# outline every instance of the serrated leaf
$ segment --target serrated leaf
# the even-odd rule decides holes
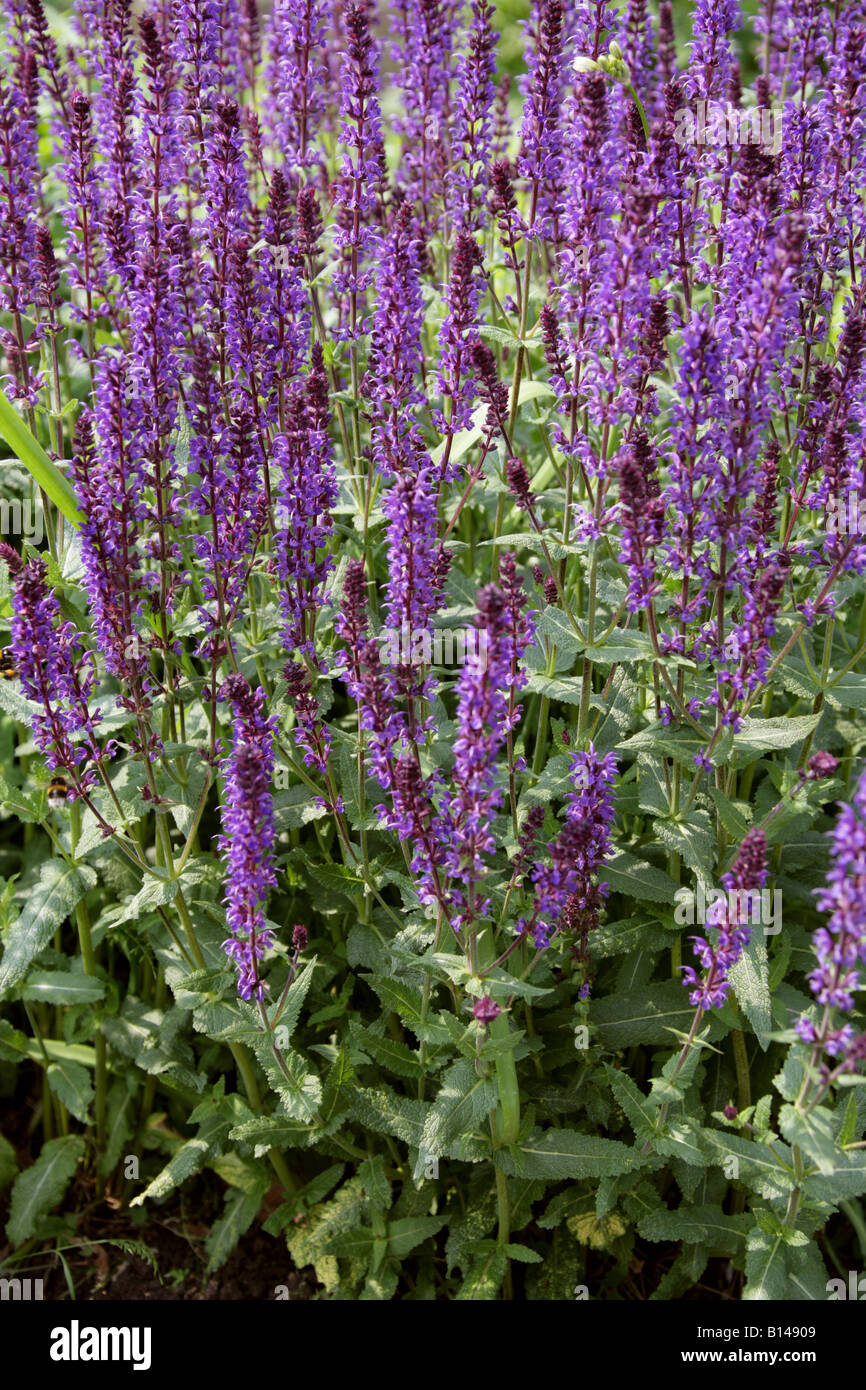
[[[756,1226],[748,1237],[745,1269],[747,1282],[742,1297],[743,1301],[780,1301],[788,1298],[788,1274],[786,1258],[786,1246],[781,1234],[771,1234]]]
[[[479,1077],[472,1063],[461,1059],[453,1064],[443,1075],[440,1091],[427,1113],[421,1140],[421,1161],[423,1167],[423,1155],[438,1156],[445,1154],[451,1141],[463,1133],[476,1128],[488,1117],[498,1098],[496,1082],[492,1077],[485,1078]]]
[[[6,1233],[13,1246],[19,1245],[37,1233],[41,1219],[60,1202],[85,1151],[85,1140],[76,1134],[45,1142],[35,1163],[29,1168],[19,1173],[13,1184],[9,1219],[6,1226]]]
[[[753,929],[749,940],[744,947],[739,958],[729,970],[729,975],[739,1006],[751,1023],[762,1050],[766,1051],[769,1046],[773,1026],[771,997],[769,987],[769,971],[767,950],[760,927]]]
[[[314,1137],[314,1133],[309,1124],[280,1115],[258,1116],[234,1126],[229,1132],[229,1138],[254,1146],[255,1158],[261,1158],[271,1147],[281,1151],[306,1147]]]
[[[387,1228],[389,1253],[397,1259],[402,1260],[419,1245],[438,1233],[445,1224],[445,1218],[437,1216],[414,1216],[390,1221]]]
[[[268,1188],[270,1181],[268,1174],[261,1174],[248,1191],[231,1192],[227,1195],[224,1212],[211,1229],[205,1243],[208,1260],[206,1274],[210,1275],[224,1264],[254,1220],[261,1206],[264,1195]]]
[[[667,873],[626,851],[618,851],[606,861],[602,872],[612,891],[623,893],[631,900],[635,899],[656,902],[673,903],[678,885]]]
[[[832,1117],[829,1111],[821,1107],[814,1108],[807,1114],[797,1110],[795,1106],[787,1104],[780,1109],[779,1124],[781,1132],[792,1145],[797,1144],[816,1164],[823,1175],[832,1175],[836,1168],[840,1155],[833,1133]]]
[[[285,1004],[280,1013],[275,1026],[278,1034],[278,1044],[282,1050],[287,1046],[297,1025],[301,1009],[311,985],[317,958],[313,956],[293,981],[289,989]],[[276,1015],[276,1005],[271,1014],[272,1020]]]
[[[803,741],[814,732],[821,718],[821,713],[807,715],[772,718],[745,718],[741,729],[734,735],[734,748],[737,754],[738,766],[747,764],[765,752],[771,751],[786,750]]]
[[[95,1095],[88,1070],[79,1063],[67,1058],[50,1063],[46,1070],[46,1078],[51,1089],[65,1106],[67,1110],[83,1123],[88,1122],[89,1108]]]
[[[110,1174],[118,1162],[133,1131],[134,1123],[130,1113],[133,1096],[134,1081],[128,1076],[114,1080],[109,1090],[107,1104],[108,1124],[104,1150],[99,1158],[99,1172],[104,1178]]]
[[[448,1032],[442,1025],[423,1017],[423,1006],[421,992],[397,980],[389,980],[374,976],[363,976],[365,980],[379,997],[385,1007],[394,1010],[421,1041],[432,1042],[448,1042]]]
[[[689,1004],[687,992],[678,981],[665,981],[622,995],[611,995],[593,1002],[590,1008],[590,1020],[596,1035],[605,1048],[614,1049],[640,1044],[674,1043],[674,1034],[671,1030],[687,1033],[694,1017],[694,1006]],[[717,1036],[723,1027],[715,1017],[711,1022],[710,1037]]]
[[[64,1005],[95,1003],[104,997],[105,987],[101,980],[77,971],[67,970],[48,970],[31,972],[21,996],[28,1000]]]
[[[831,1173],[812,1175],[805,1179],[804,1186],[809,1197],[835,1205],[842,1201],[866,1194],[866,1152],[860,1150],[843,1154],[837,1154]]]
[[[31,962],[48,944],[56,930],[76,907],[88,889],[96,884],[96,874],[87,866],[71,866],[60,860],[52,859],[42,863],[38,881],[31,889],[24,908],[10,929],[0,968],[0,993],[4,992],[24,976]]]
[[[211,1142],[199,1137],[188,1140],[174,1153],[168,1163],[140,1194],[133,1198],[130,1203],[131,1207],[143,1205],[145,1201],[163,1198],[197,1172],[204,1166],[212,1150]]]
[[[733,1256],[743,1250],[746,1238],[753,1226],[753,1218],[747,1215],[726,1215],[716,1207],[708,1205],[674,1210],[656,1209],[638,1222],[638,1231],[646,1239],[653,1241],[682,1241],[686,1243],[704,1245]]]
[[[555,1129],[538,1135],[518,1145],[520,1168],[510,1150],[501,1149],[494,1152],[495,1164],[509,1175],[552,1180],[564,1179],[599,1178],[623,1173],[639,1165],[640,1161],[635,1152],[620,1142],[564,1129]]]
[[[387,1035],[381,1036],[368,1029],[353,1022],[351,1029],[351,1036],[375,1062],[394,1074],[403,1078],[416,1080],[424,1074],[419,1055],[405,1044]]]
[[[545,1255],[541,1266],[528,1270],[526,1281],[526,1298],[533,1301],[569,1301],[575,1298],[585,1271],[583,1249],[566,1227],[560,1227],[554,1231],[553,1237],[546,1245]]]
[[[348,1113],[357,1123],[380,1134],[393,1135],[412,1148],[419,1148],[427,1111],[429,1107],[427,1103],[397,1095],[387,1087],[374,1088],[360,1087],[349,1092]]]
[[[716,847],[714,830],[711,826],[707,812],[699,808],[691,808],[687,821],[678,821],[659,818],[654,821],[655,834],[665,847],[679,854],[687,865],[706,883],[710,882],[713,871]]]
[[[736,1159],[736,1176],[761,1196],[770,1200],[788,1196],[794,1185],[791,1153],[785,1144],[775,1143],[773,1149],[720,1131],[704,1129],[698,1135],[700,1146],[714,1164],[724,1168],[726,1160]],[[789,1167],[783,1169],[776,1156],[777,1154]]]

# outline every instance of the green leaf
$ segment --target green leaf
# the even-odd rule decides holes
[[[69,1058],[48,1064],[46,1075],[50,1087],[70,1112],[83,1123],[88,1122],[89,1108],[94,1097],[94,1091],[87,1068]]]
[[[780,1109],[779,1124],[781,1132],[792,1145],[797,1145],[814,1161],[823,1175],[833,1175],[840,1155],[834,1136],[831,1112],[822,1107],[816,1107],[807,1114],[798,1111],[793,1105],[787,1104]]]
[[[386,1174],[383,1159],[379,1153],[369,1159],[362,1161],[358,1167],[358,1174],[366,1194],[374,1206],[382,1210],[387,1210],[392,1204],[392,1194],[391,1183]]]
[[[494,1245],[491,1250],[487,1250],[474,1261],[457,1295],[457,1301],[492,1301],[497,1299],[507,1268],[507,1257],[503,1251]]]
[[[393,1135],[412,1148],[420,1147],[425,1118],[429,1107],[426,1103],[397,1095],[387,1087],[373,1088],[364,1087],[350,1091],[348,1109],[349,1114],[357,1123],[380,1134]]]
[[[158,1199],[166,1196],[203,1167],[212,1152],[212,1142],[197,1136],[185,1142],[172,1156],[168,1163],[140,1194],[133,1198],[130,1203],[131,1207],[143,1205],[145,1201]]]
[[[125,1077],[117,1078],[110,1087],[107,1102],[108,1126],[104,1150],[99,1159],[99,1171],[102,1176],[108,1176],[117,1164],[134,1129],[134,1117],[130,1114],[134,1093],[135,1083],[134,1074],[127,1073]]]
[[[394,1010],[421,1041],[432,1042],[448,1042],[449,1034],[442,1025],[423,1018],[423,1006],[421,993],[412,987],[396,980],[385,979],[373,976],[363,976],[364,980],[376,993],[385,1007]]]
[[[757,1226],[748,1237],[745,1269],[747,1282],[742,1297],[742,1301],[782,1301],[788,1297],[788,1273],[786,1257],[787,1248],[781,1233],[770,1233]]]
[[[445,1217],[421,1216],[413,1216],[392,1221],[387,1224],[389,1253],[397,1259],[402,1260],[419,1245],[433,1236],[445,1225]]]
[[[282,1051],[287,1047],[296,1027],[304,1001],[311,985],[317,957],[313,956],[294,980],[289,989],[285,1004],[280,1013],[276,1025],[278,1045]],[[275,1018],[278,1005],[275,1005],[271,1011],[271,1018]]]
[[[575,631],[566,613],[552,605],[548,605],[537,614],[536,622],[538,631],[551,638],[561,653],[576,653],[584,649],[584,644]]]
[[[602,645],[597,644],[586,647],[585,656],[592,661],[624,663],[651,659],[653,654],[651,641],[649,635],[644,633],[626,631],[616,628]]]
[[[667,756],[693,771],[694,757],[700,751],[704,751],[711,737],[709,733],[702,739],[692,727],[668,727],[657,720],[637,733],[615,745],[617,751],[629,754],[646,753],[655,756]],[[727,729],[710,756],[713,766],[721,766],[729,760],[732,737]]]
[[[822,1303],[828,1301],[828,1280],[827,1271],[818,1248],[812,1241],[805,1246],[798,1248],[787,1247],[786,1258],[788,1272],[789,1288],[788,1298],[792,1301],[814,1301]]]
[[[700,1244],[730,1255],[741,1253],[748,1235],[753,1226],[753,1217],[746,1215],[727,1215],[719,1211],[718,1207],[707,1205],[671,1211],[660,1208],[652,1212],[638,1222],[638,1231],[645,1239],[653,1241],[682,1241],[688,1244]]]
[[[488,1117],[499,1096],[494,1078],[479,1078],[473,1063],[461,1059],[453,1064],[443,1075],[441,1088],[426,1117],[421,1142],[422,1153],[418,1161],[423,1164],[423,1155],[438,1156],[445,1154],[451,1142],[460,1135],[476,1128]]]
[[[757,718],[746,718],[741,729],[734,736],[734,748],[737,754],[737,765],[741,766],[753,761],[763,753],[769,751],[785,750],[805,740],[816,729],[821,717],[821,712],[816,714],[765,719]]]
[[[282,1066],[278,1065],[272,1055],[262,1054],[260,1059],[273,1088],[279,1095],[284,1113],[291,1118],[311,1123],[320,1118],[318,1108],[323,1095],[320,1077],[311,1070],[302,1056],[297,1051],[289,1050],[282,1053]]]
[[[334,1121],[339,1128],[339,1121],[334,1118],[342,1113],[346,1097],[355,1082],[355,1072],[346,1048],[341,1048],[326,1077],[319,1109],[319,1121],[321,1127],[326,1127]]]
[[[769,1147],[720,1131],[704,1129],[697,1136],[701,1147],[715,1166],[729,1167],[732,1177],[743,1181],[759,1195],[769,1200],[788,1197],[794,1185],[791,1153],[785,1144],[775,1143],[772,1151]],[[782,1167],[776,1154],[789,1166]]]
[[[0,433],[21,463],[26,467],[42,490],[55,504],[66,519],[76,528],[80,527],[84,519],[77,505],[75,493],[71,485],[48,456],[12,406],[4,393],[0,393]]]
[[[96,874],[87,866],[73,867],[58,859],[49,859],[42,864],[38,881],[30,891],[24,908],[10,929],[0,968],[0,993],[4,992],[23,977],[32,961],[48,944],[57,928],[75,908],[88,889],[96,884]]]
[[[585,1267],[583,1249],[580,1244],[566,1227],[560,1227],[554,1231],[552,1239],[546,1242],[543,1263],[538,1267],[527,1272],[526,1285],[526,1298],[533,1301],[572,1301],[582,1281]]]
[[[866,1152],[860,1150],[843,1154],[838,1152],[831,1173],[810,1176],[805,1181],[805,1191],[814,1199],[836,1205],[843,1200],[860,1196],[866,1192]]]
[[[314,1133],[309,1124],[280,1115],[258,1116],[234,1126],[229,1133],[230,1138],[254,1146],[255,1157],[260,1158],[273,1147],[281,1151],[306,1147],[314,1137]]]
[[[630,899],[634,899],[672,904],[678,885],[667,873],[626,851],[617,851],[604,865],[603,876],[610,886],[611,890],[622,893]]]
[[[350,1026],[350,1034],[353,1042],[360,1046],[377,1064],[396,1075],[405,1079],[416,1080],[424,1074],[418,1054],[403,1043],[386,1035],[380,1036],[369,1028],[363,1027],[353,1020]]]
[[[590,1008],[590,1020],[598,1040],[607,1048],[614,1049],[640,1044],[673,1044],[675,1040],[672,1030],[687,1033],[694,1017],[694,1006],[689,1004],[687,992],[679,981],[667,981],[646,986],[639,990],[621,995],[614,994],[593,1002]],[[724,1027],[717,1018],[712,1018],[709,1037],[718,1036]]]
[[[650,1296],[651,1301],[667,1301],[681,1298],[687,1291],[695,1287],[702,1275],[709,1259],[709,1250],[699,1245],[687,1245],[664,1275],[656,1288]]]
[[[254,1220],[261,1206],[264,1195],[271,1183],[268,1173],[262,1173],[248,1191],[232,1191],[227,1194],[224,1212],[211,1229],[205,1243],[208,1260],[206,1274],[210,1275],[224,1264]]]
[[[842,676],[837,678],[829,683],[825,690],[825,695],[829,703],[836,709],[861,709],[866,708],[866,675],[849,672]]]
[[[856,1096],[852,1093],[848,1098],[841,1128],[838,1135],[838,1143],[841,1149],[854,1142],[857,1137],[859,1111]]]
[[[179,884],[176,880],[148,878],[144,885],[125,905],[125,920],[135,922],[147,911],[170,904],[177,895]]]
[[[522,1244],[516,1243],[509,1243],[505,1248],[505,1252],[510,1259],[514,1259],[524,1263],[535,1264],[540,1264],[543,1260],[543,1256],[537,1252]]]
[[[37,1234],[41,1219],[60,1202],[85,1151],[85,1142],[82,1136],[64,1136],[44,1143],[37,1161],[29,1168],[19,1173],[13,1184],[10,1211],[6,1232],[14,1247]]]
[[[13,812],[19,821],[26,824],[39,823],[43,817],[35,800],[16,787],[11,787],[0,770],[0,806]]]
[[[297,1268],[313,1263],[319,1280],[329,1289],[334,1288],[340,1279],[336,1261],[330,1253],[331,1244],[361,1226],[369,1214],[370,1205],[359,1179],[354,1177],[343,1184],[328,1202],[311,1209],[305,1223],[286,1230],[286,1239],[289,1250]]]
[[[21,993],[24,999],[63,1005],[73,1005],[94,1003],[103,999],[105,988],[101,980],[77,971],[67,970],[33,971]]]
[[[614,1095],[629,1121],[634,1132],[638,1146],[642,1146],[654,1136],[658,1117],[658,1109],[640,1090],[632,1078],[621,1071],[606,1064],[605,1071]]]
[[[760,925],[752,928],[750,939],[735,964],[729,969],[729,976],[739,1005],[751,1023],[763,1052],[768,1049],[773,1028],[772,1004],[769,986],[769,974],[767,950]]]
[[[711,881],[715,858],[716,840],[707,812],[700,808],[691,808],[687,821],[679,821],[661,818],[656,819],[654,823],[655,834],[666,848],[679,854],[687,865],[707,884]]]
[[[103,1027],[108,1043],[151,1075],[170,1075],[183,1085],[199,1092],[205,1088],[205,1077],[194,1070],[195,1057],[189,1045],[179,1034],[187,1015],[175,1005],[165,1012],[155,1007],[149,1007],[133,995],[127,995],[119,1015],[105,1017]]]
[[[752,814],[747,802],[734,802],[719,789],[711,785],[707,785],[706,789],[714,802],[722,824],[730,837],[737,842],[741,841],[749,831],[749,820],[745,817]]]
[[[14,1147],[4,1136],[0,1134],[0,1192],[15,1178],[18,1171],[18,1166]]]
[[[551,1180],[593,1178],[618,1175],[640,1165],[640,1160],[633,1150],[620,1142],[563,1129],[554,1129],[536,1135],[513,1149],[501,1149],[494,1152],[494,1163],[508,1175]]]

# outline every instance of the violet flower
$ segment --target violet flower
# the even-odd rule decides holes
[[[561,176],[562,132],[560,126],[560,109],[563,81],[563,33],[564,11],[563,0],[535,0],[532,17],[527,29],[527,59],[529,71],[522,84],[525,98],[524,115],[520,133],[522,145],[518,166],[519,173],[530,182],[532,192],[527,236],[541,237],[547,224],[547,217],[555,211],[556,194]]]
[[[693,990],[688,997],[691,1003],[703,1009],[723,1007],[731,986],[729,972],[739,959],[751,936],[751,930],[745,920],[749,915],[748,906],[751,896],[763,889],[767,878],[767,851],[765,835],[754,827],[745,835],[730,871],[722,876],[722,885],[728,895],[727,900],[716,899],[707,910],[706,926],[716,932],[713,942],[701,937],[694,937],[694,953],[700,962],[703,974],[688,966],[683,968],[683,984]]]
[[[448,181],[447,192],[456,222],[469,230],[480,226],[493,142],[493,104],[496,92],[496,46],[498,35],[492,30],[493,6],[486,0],[473,0],[471,26],[456,61],[458,79],[455,106],[456,131],[454,149],[461,159],[454,182]]]
[[[866,774],[865,770],[860,777],[850,805],[842,803],[832,835],[831,863],[826,886],[818,892],[817,907],[829,915],[827,923],[813,933],[813,943],[819,964],[808,977],[812,993],[825,1012],[819,1025],[804,1013],[796,1022],[796,1031],[803,1041],[820,1046],[828,1054],[851,1062],[850,1071],[863,1054],[862,1037],[856,1039],[854,1029],[848,1022],[835,1026],[834,1012],[849,1013],[855,1008],[855,996],[861,985],[861,964],[866,964]]]
[[[565,820],[557,836],[548,846],[549,862],[537,862],[531,876],[535,894],[531,919],[518,922],[520,933],[531,933],[535,944],[540,949],[547,946],[556,929],[586,928],[581,919],[584,913],[594,925],[599,907],[608,890],[606,883],[594,881],[612,847],[611,829],[615,813],[613,787],[617,772],[616,758],[612,752],[599,757],[591,743],[587,750],[576,752],[571,759],[570,778],[575,791],[569,793]]]
[[[140,533],[148,515],[143,499],[143,471],[140,458],[141,417],[138,402],[131,398],[126,358],[99,361],[94,384],[96,407],[95,420],[85,411],[78,420],[71,468],[84,521],[81,528],[82,560],[97,642],[109,671],[126,685],[139,708],[148,691],[148,643],[139,636],[135,621],[146,595],[146,582],[140,552]]]
[[[85,764],[97,762],[103,757],[95,734],[101,711],[88,708],[95,682],[94,661],[71,622],[63,621],[57,599],[47,583],[47,566],[39,556],[22,565],[15,576],[12,596],[11,643],[24,695],[42,708],[32,716],[33,739],[53,769],[65,768],[72,778],[72,797],[82,794],[97,780],[96,770]],[[105,753],[110,755],[113,745],[106,746]]]
[[[326,577],[333,565],[333,559],[321,553],[333,529],[331,510],[337,498],[329,428],[328,387],[321,350],[317,344],[313,351],[313,365],[303,384],[298,383],[286,402],[286,432],[273,440],[273,458],[280,471],[275,512],[275,565],[280,580],[279,599],[285,622],[282,640],[287,653],[298,649],[315,662],[316,657],[312,631],[316,613],[321,606]]]
[[[229,701],[233,718],[232,748],[223,761],[225,788],[222,810],[222,832],[217,842],[226,866],[225,900],[227,923],[233,935],[223,945],[228,956],[234,961],[238,974],[238,991],[242,999],[263,999],[266,987],[259,974],[259,963],[274,941],[273,931],[265,926],[264,908],[270,888],[277,882],[274,866],[274,818],[271,785],[274,762],[274,736],[277,719],[266,716],[264,690],[252,691],[243,676],[231,675],[223,685],[218,698]]]

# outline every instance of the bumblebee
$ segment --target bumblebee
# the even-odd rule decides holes
[[[10,650],[5,650],[0,653],[0,677],[6,680],[12,680],[16,678],[18,673],[13,654]]]
[[[69,787],[65,778],[61,776],[54,776],[51,780],[48,788],[47,795],[48,804],[53,809],[57,809],[66,803]]]

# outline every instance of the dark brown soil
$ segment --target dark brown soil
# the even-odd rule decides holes
[[[255,1225],[242,1239],[224,1266],[210,1275],[206,1273],[207,1257],[203,1245],[209,1229],[167,1209],[161,1219],[143,1226],[133,1223],[124,1212],[94,1211],[70,1250],[64,1251],[76,1301],[112,1301],[135,1300],[160,1301],[219,1300],[235,1301],[288,1299],[307,1300],[314,1298],[318,1287],[313,1267],[298,1271],[293,1264],[282,1239],[270,1236]],[[26,1274],[44,1280],[44,1299],[65,1301],[72,1297],[60,1259],[48,1248],[42,1260],[27,1260]],[[157,1267],[141,1255],[129,1253],[115,1244],[92,1244],[88,1241],[136,1240],[148,1246]],[[0,1249],[0,1258],[9,1252]]]

